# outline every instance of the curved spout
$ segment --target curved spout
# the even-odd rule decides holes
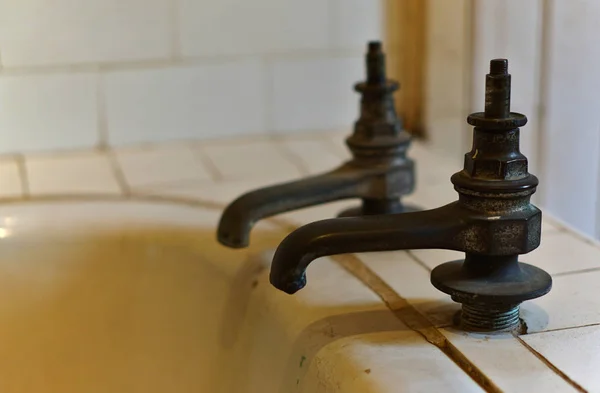
[[[359,196],[365,177],[368,173],[364,170],[359,170],[346,164],[330,172],[294,181],[267,187],[249,192],[239,197],[226,208],[220,220],[217,235],[218,240],[221,244],[234,248],[248,247],[249,242],[249,233],[256,222],[260,219],[289,211],[324,203]]]
[[[417,249],[447,249],[463,251],[457,236],[467,225],[462,209],[456,202],[439,208],[420,212],[385,215],[329,219],[315,222],[304,226],[289,234],[281,243],[275,253],[271,267],[270,282],[277,288],[289,294],[293,294],[304,287],[306,283],[305,270],[312,261],[320,257],[348,253]]]

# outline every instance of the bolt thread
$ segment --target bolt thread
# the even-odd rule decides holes
[[[508,73],[508,63],[507,59],[494,59],[490,61],[490,75],[504,75]]]
[[[462,304],[461,323],[464,329],[472,331],[492,331],[507,330],[517,326],[519,322],[519,312],[520,308],[519,304],[501,305],[484,305]]]
[[[367,71],[367,83],[372,84],[382,84],[386,82],[385,56],[382,50],[382,46],[381,42],[377,41],[373,41],[368,43],[368,47],[366,59]]]

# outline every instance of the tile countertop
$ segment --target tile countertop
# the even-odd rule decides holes
[[[522,304],[522,317],[527,321],[528,333],[520,336],[467,334],[453,329],[448,322],[459,306],[429,284],[429,272],[438,264],[461,257],[461,253],[438,250],[374,253],[339,258],[339,263],[350,271],[365,284],[409,327],[437,346],[453,360],[446,365],[454,373],[457,364],[468,362],[471,377],[486,391],[527,392],[557,392],[580,391],[600,392],[600,376],[595,372],[600,366],[600,280],[600,248],[564,228],[544,215],[542,244],[539,249],[522,257],[523,261],[543,268],[553,275],[554,287],[547,296]],[[167,143],[103,151],[61,152],[9,157],[0,160],[0,198],[10,201],[68,197],[108,197],[116,199],[137,196],[180,198],[184,200],[196,199],[222,206],[244,192],[258,187],[331,169],[349,156],[340,133],[325,134],[279,138],[260,138],[205,142]],[[424,208],[432,208],[456,200],[456,195],[449,181],[450,175],[461,168],[462,157],[452,160],[436,156],[423,145],[416,143],[409,150],[417,165],[417,189],[406,201]],[[285,214],[278,217],[296,226],[335,215],[341,208],[357,202],[345,201]],[[405,310],[417,311],[418,318],[405,317]]]

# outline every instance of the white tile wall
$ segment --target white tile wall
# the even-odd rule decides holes
[[[589,235],[594,235],[596,230],[596,221],[600,218],[598,206],[598,158],[600,154],[600,120],[596,114],[600,108],[597,93],[600,86],[600,77],[595,66],[600,58],[600,46],[597,45],[596,38],[599,26],[600,2],[589,0],[585,1],[552,1],[553,8],[550,14],[549,42],[550,50],[548,54],[546,80],[542,82],[547,86],[545,117],[545,127],[542,131],[544,178],[548,180],[540,184],[544,195],[544,205],[557,217]]]
[[[170,14],[171,0],[103,0],[99,1],[87,0],[78,1],[66,0],[55,0],[50,2],[42,0],[0,0],[0,48],[2,52],[2,62],[6,67],[99,62],[110,62],[162,58],[166,58],[171,53]]]
[[[359,95],[353,91],[353,85],[358,81],[364,79],[363,57],[351,57],[335,58],[327,57],[311,60],[278,60],[273,63],[273,102],[274,106],[273,119],[274,129],[279,132],[298,131],[312,129],[331,129],[347,127],[359,116]]]
[[[328,28],[329,18],[327,1],[321,0],[218,0],[180,0],[179,14],[181,47],[184,56],[226,55],[239,54],[252,54],[328,48]]]
[[[256,134],[265,131],[264,75],[261,63],[257,60],[251,59],[237,62],[189,67],[172,67],[163,69],[131,70],[112,72],[105,75],[104,81],[109,139],[113,144],[123,144],[147,141],[191,138],[224,137],[243,134]]]
[[[75,73],[72,74],[26,75],[20,76],[0,75],[0,152],[25,151],[45,149],[83,147],[95,145],[98,139],[97,98],[97,76],[92,73]]]
[[[381,39],[383,35],[383,0],[330,0],[332,46],[339,48],[362,48],[367,40],[374,40]]]
[[[349,128],[358,114],[357,97],[351,87],[364,75],[362,54],[367,41],[381,37],[383,0],[221,0],[57,0],[49,3],[41,0],[0,1],[0,152],[123,144],[176,139],[224,137],[281,131],[321,130],[338,127]],[[91,72],[87,77],[80,75],[82,71]],[[95,82],[91,70],[99,74]]]

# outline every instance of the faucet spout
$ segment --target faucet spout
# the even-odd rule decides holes
[[[468,221],[460,218],[465,216],[463,210],[456,202],[439,208],[426,211],[388,215],[330,219],[315,222],[304,226],[289,234],[281,243],[275,253],[271,267],[270,282],[277,288],[289,294],[293,294],[304,287],[306,283],[305,270],[312,261],[321,257],[348,253],[419,249],[446,249],[464,251],[459,235],[468,227]]]
[[[367,171],[352,169],[347,165],[342,166],[329,172],[295,181],[278,184],[249,192],[239,197],[226,208],[221,218],[217,233],[218,241],[223,245],[234,248],[248,247],[250,232],[255,223],[261,219],[282,213],[302,208],[348,198],[358,197],[368,175]]]

